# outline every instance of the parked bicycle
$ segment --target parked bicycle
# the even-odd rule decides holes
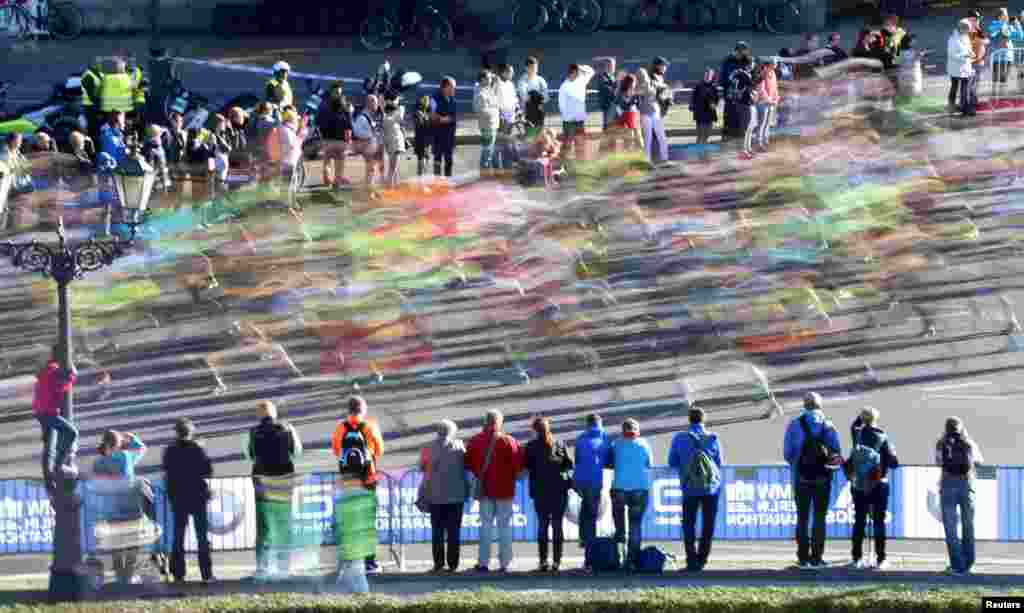
[[[756,31],[779,33],[796,30],[799,26],[800,11],[796,3],[789,0],[776,1],[770,0],[761,0],[752,6],[741,2],[734,5],[732,14],[710,0],[642,0],[631,12],[630,25],[640,29],[659,27],[684,30],[702,33],[718,30],[751,27]]]
[[[364,48],[371,51],[384,51],[395,46],[404,47],[409,40],[417,40],[430,50],[438,51],[451,46],[454,41],[454,31],[450,20],[429,2],[417,9],[410,21],[404,21],[397,6],[393,11],[377,12],[366,17],[360,25],[360,40]]]
[[[518,33],[540,33],[553,19],[558,29],[578,33],[588,34],[596,31],[602,23],[603,11],[600,3],[596,0],[522,0],[513,7],[513,30]]]
[[[0,0],[0,23],[17,23],[19,37],[34,38],[42,34],[48,34],[59,40],[74,40],[81,36],[84,24],[84,19],[81,9],[71,1],[63,0],[51,3],[42,1],[36,5],[36,14],[31,11],[30,4],[31,0]]]

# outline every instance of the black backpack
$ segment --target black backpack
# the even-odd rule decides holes
[[[344,425],[345,433],[342,439],[341,450],[339,457],[339,470],[340,474],[365,480],[369,475],[372,459],[369,452],[366,434],[366,424],[362,422],[354,428],[346,421]]]
[[[822,430],[818,438],[813,436],[805,417],[801,416],[799,420],[804,433],[804,438],[798,462],[799,477],[805,481],[820,481],[828,479],[831,474],[828,464],[832,451],[824,441],[824,435],[827,427],[827,423],[823,425]]]
[[[942,448],[942,466],[944,471],[952,475],[961,476],[966,476],[970,472],[971,464],[971,452],[970,445],[963,436],[956,434],[951,434],[945,438]]]

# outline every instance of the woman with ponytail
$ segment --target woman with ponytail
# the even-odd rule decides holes
[[[539,572],[559,571],[562,557],[564,540],[563,525],[568,503],[568,493],[572,485],[570,476],[573,465],[564,442],[554,440],[550,422],[547,418],[536,417],[531,425],[537,437],[526,445],[525,465],[529,475],[530,495],[533,500],[538,519]],[[548,565],[549,529],[553,534],[553,550],[552,565]]]

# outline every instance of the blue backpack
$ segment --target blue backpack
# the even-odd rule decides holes
[[[666,564],[670,556],[658,547],[650,546],[642,549],[638,557],[636,570],[640,573],[659,574],[663,573]]]
[[[852,465],[852,470],[850,471],[851,487],[866,494],[871,493],[880,482],[882,477],[881,458],[879,450],[886,440],[884,435],[880,436],[876,442],[877,448],[862,443],[862,434],[858,430],[858,435],[851,453],[849,461]]]

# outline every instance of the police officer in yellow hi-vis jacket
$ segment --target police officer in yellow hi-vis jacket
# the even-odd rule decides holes
[[[272,104],[276,105],[278,109],[282,109],[287,106],[292,106],[294,103],[291,87],[288,81],[288,77],[290,70],[290,66],[287,62],[279,61],[273,65],[274,77],[267,81],[266,92],[266,100]]]
[[[133,89],[133,99],[134,109],[141,123],[145,115],[147,91],[149,84],[140,68],[136,66],[133,71],[132,75]]]
[[[126,61],[118,59],[114,61],[113,72],[102,74],[100,78],[99,99],[100,112],[109,113],[116,111],[131,113],[134,109],[134,84],[132,78],[127,72]]]
[[[97,143],[100,120],[98,111],[99,109],[100,87],[103,74],[101,60],[97,57],[81,76],[82,100],[83,109],[88,125],[88,135]]]

